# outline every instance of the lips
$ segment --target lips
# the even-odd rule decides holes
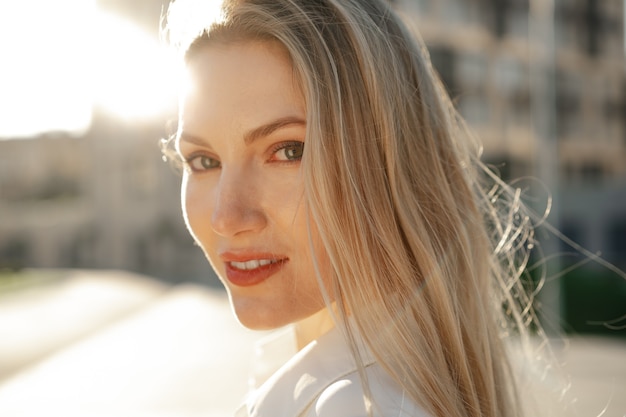
[[[225,274],[228,281],[234,285],[242,287],[247,287],[259,284],[267,279],[284,267],[289,258],[277,257],[274,255],[268,255],[258,254],[254,255],[236,254],[225,253],[220,256],[225,264]]]

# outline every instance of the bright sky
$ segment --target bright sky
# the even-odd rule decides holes
[[[137,120],[158,116],[175,105],[174,73],[173,60],[167,58],[165,50],[155,37],[150,36],[128,21],[97,9],[95,0],[0,0],[0,137],[24,137],[48,131],[67,131],[80,133],[89,126],[93,104],[122,119]]]

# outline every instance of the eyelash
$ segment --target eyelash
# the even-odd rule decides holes
[[[194,153],[183,159],[184,166],[192,172],[204,172],[220,168],[221,164],[219,160],[203,153]],[[295,163],[301,160],[304,149],[304,141],[292,141],[282,142],[273,146],[270,151],[271,157],[267,160],[271,162],[280,151],[299,147],[301,152],[299,156],[297,156],[292,159],[289,158],[276,160],[273,162],[284,163]],[[201,164],[203,160],[209,162],[209,166],[203,166],[200,168],[193,167],[196,160]]]
[[[193,154],[188,157],[184,158],[184,164],[186,168],[193,172],[203,172],[218,168],[221,166],[220,162],[215,158],[208,156],[204,154]],[[203,160],[208,160],[213,166],[205,167],[198,169],[193,166],[195,161],[201,161]]]
[[[290,163],[294,163],[300,161],[302,158],[302,154],[304,151],[304,142],[300,141],[293,140],[293,141],[282,142],[277,144],[271,148],[271,155],[270,160],[275,157],[278,152],[292,148],[300,147],[300,155],[292,159],[287,158],[286,160],[280,160],[277,162]]]

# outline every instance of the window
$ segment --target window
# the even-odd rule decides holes
[[[501,154],[499,155],[493,154],[484,159],[484,163],[504,181],[508,182],[524,176],[530,174],[532,168],[528,161],[508,155]]]
[[[563,219],[560,223],[558,228],[565,237],[577,244],[584,244],[583,240],[583,229],[580,220],[568,219]],[[559,240],[559,252],[564,263],[565,264],[573,264],[580,260],[580,253],[563,240]]]
[[[529,33],[529,0],[509,0],[509,8],[506,17],[506,27],[508,32],[516,37],[527,38]]]
[[[460,92],[455,78],[456,56],[454,51],[447,47],[434,45],[429,47],[432,63],[439,75],[450,96],[454,99]]]
[[[499,93],[508,106],[505,113],[506,117],[508,123],[518,127],[523,127],[530,128],[530,115],[531,107],[529,69],[526,64],[514,58],[505,56],[501,56],[495,63],[495,84]]]
[[[457,75],[460,81],[464,84],[473,89],[477,89],[481,90],[485,88],[487,81],[488,65],[485,53],[463,53],[458,56],[458,64],[456,70]]]
[[[474,126],[487,125],[491,119],[491,107],[489,102],[484,94],[464,94],[459,97],[457,106],[459,111],[465,120],[470,124]]]
[[[608,241],[607,256],[610,261],[621,268],[626,268],[626,216],[614,219],[609,223],[608,234],[607,232]]]
[[[560,137],[566,137],[573,136],[582,131],[581,108],[581,86],[584,85],[576,74],[561,72],[557,72],[556,79],[556,96],[557,128],[557,132]]]
[[[599,182],[602,180],[605,173],[604,168],[599,162],[586,162],[581,165],[580,169],[581,179],[586,182]]]
[[[465,0],[450,0],[442,2],[443,10],[442,8],[443,17],[442,15],[444,21],[450,23],[458,23],[467,24],[469,15],[470,15],[470,10],[468,6],[468,2]]]
[[[19,269],[28,265],[30,260],[31,252],[31,245],[25,236],[14,236],[5,241],[0,244],[0,269],[8,268],[11,269]]]

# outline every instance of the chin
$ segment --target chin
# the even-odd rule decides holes
[[[289,320],[288,315],[279,311],[272,311],[265,306],[245,300],[238,300],[230,296],[231,307],[235,315],[238,322],[243,326],[251,330],[271,330],[279,328],[291,323],[294,320]]]
[[[238,322],[243,326],[251,330],[263,331],[272,330],[282,327],[291,323],[290,321],[261,317],[257,314],[251,313],[240,313],[235,310],[235,315]]]

